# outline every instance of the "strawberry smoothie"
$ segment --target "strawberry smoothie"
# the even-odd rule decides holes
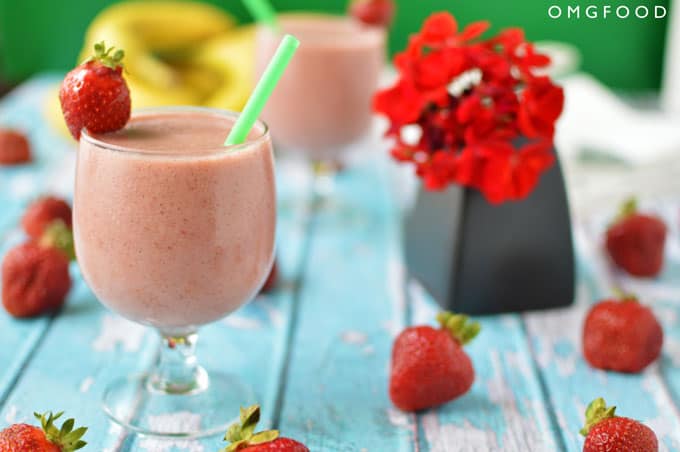
[[[371,122],[371,99],[378,85],[379,77],[384,64],[386,31],[382,28],[365,25],[350,17],[307,14],[288,14],[279,17],[280,33],[276,33],[265,27],[258,28],[256,60],[257,73],[261,74],[274,53],[283,33],[291,33],[300,40],[301,45],[263,111],[262,117],[272,127],[274,140],[285,148],[302,151],[313,160],[334,160],[343,148],[362,137],[369,129]]]
[[[85,280],[103,303],[127,318],[157,327],[163,331],[184,330],[219,319],[240,307],[254,296],[266,278],[272,262],[275,230],[275,186],[271,142],[264,124],[258,123],[245,144],[225,149],[222,144],[236,118],[234,114],[214,110],[190,108],[173,108],[137,113],[122,131],[91,136],[83,132],[79,150],[74,201],[74,229],[77,257]]]

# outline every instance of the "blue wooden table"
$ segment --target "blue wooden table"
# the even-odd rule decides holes
[[[264,423],[306,443],[312,451],[578,451],[583,445],[578,433],[588,401],[602,395],[623,413],[641,419],[656,431],[664,450],[680,451],[680,245],[677,204],[660,200],[647,200],[667,220],[671,230],[664,274],[653,283],[628,278],[612,270],[602,255],[599,242],[606,216],[575,220],[576,244],[579,258],[577,300],[572,308],[537,313],[515,314],[480,318],[484,330],[469,348],[478,375],[470,393],[448,405],[416,415],[403,413],[393,408],[386,393],[392,338],[407,324],[433,323],[436,307],[421,287],[406,276],[401,249],[401,174],[382,149],[374,149],[362,162],[337,178],[334,188],[340,208],[322,208],[312,197],[313,177],[299,164],[283,161],[277,166],[279,195],[278,256],[284,283],[273,293],[256,299],[235,314],[202,330],[197,354],[206,367],[236,372],[252,384],[262,405]],[[102,308],[80,277],[74,263],[75,282],[66,307],[58,316],[19,321],[0,311],[0,429],[12,422],[32,421],[33,411],[63,410],[89,428],[86,439],[90,451],[217,451],[223,444],[220,437],[191,441],[163,441],[133,437],[108,422],[100,408],[101,392],[111,378],[143,370],[154,359],[158,338],[143,328]],[[43,115],[45,100],[60,77],[43,75],[24,84],[0,102],[0,124],[27,130],[34,147],[35,163],[21,167],[0,169],[0,255],[23,238],[17,222],[28,201],[47,191],[71,197],[75,146],[48,128]],[[613,286],[634,290],[655,308],[667,335],[661,360],[639,376],[623,375],[591,370],[580,356],[580,332],[584,311],[592,301],[608,294]],[[201,421],[195,415],[187,414],[155,420],[168,426]]]

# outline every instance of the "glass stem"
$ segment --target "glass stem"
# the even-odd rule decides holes
[[[198,364],[195,352],[196,343],[198,338],[197,332],[193,332],[179,335],[175,334],[167,334],[161,331],[161,338],[160,353],[156,366],[151,372],[148,382],[150,390],[171,394],[188,394],[200,392],[208,387],[208,377],[206,371]]]

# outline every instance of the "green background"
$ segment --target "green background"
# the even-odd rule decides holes
[[[600,0],[397,0],[398,12],[392,31],[390,46],[392,51],[403,48],[409,34],[418,29],[424,18],[433,11],[446,10],[453,12],[461,24],[483,19],[491,20],[495,30],[509,26],[522,26],[531,40],[555,40],[573,43],[581,50],[583,68],[614,88],[629,90],[643,90],[658,89],[660,82],[666,20],[627,18],[569,19],[565,18],[567,5],[604,5],[662,5],[668,8],[668,0],[613,0],[607,3]],[[115,1],[107,0],[0,0],[0,79],[16,83],[36,72],[46,70],[66,70],[72,66],[81,47],[83,36],[89,22],[102,9]],[[271,0],[278,10],[304,9],[340,12],[345,11],[347,0]],[[233,13],[242,21],[250,20],[239,0],[206,0]],[[560,5],[565,10],[561,19],[550,19],[547,12],[549,5]]]

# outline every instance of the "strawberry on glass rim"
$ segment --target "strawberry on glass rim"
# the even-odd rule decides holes
[[[129,120],[131,113],[131,103],[129,90],[126,82],[122,75],[124,51],[120,49],[114,51],[114,47],[107,48],[103,41],[94,45],[95,54],[90,58],[68,73],[64,79],[60,88],[59,97],[64,118],[70,132],[75,139],[79,141],[81,130],[85,128],[92,133],[103,133],[112,132],[123,128]]]
[[[352,0],[349,7],[349,12],[351,16],[366,24],[370,25],[388,27],[391,23],[394,15],[395,7],[393,0]]]

